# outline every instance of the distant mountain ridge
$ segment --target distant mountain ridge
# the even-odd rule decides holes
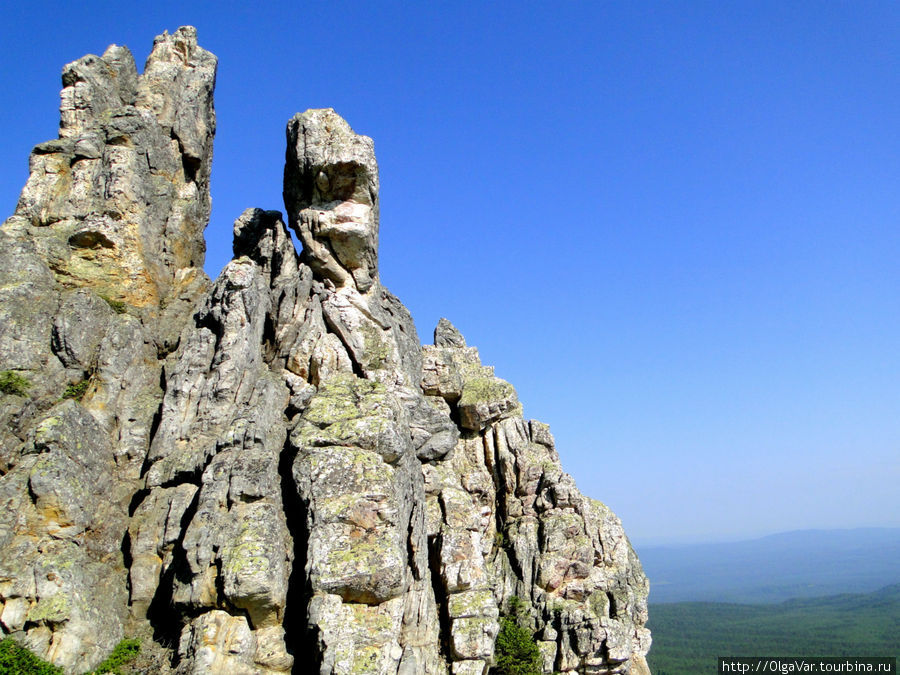
[[[782,533],[740,542],[644,547],[638,549],[646,572],[651,581],[650,603],[696,601],[751,603],[772,603],[794,598],[806,598],[845,593],[868,593],[900,581],[900,528],[860,528],[839,530],[802,530]]]

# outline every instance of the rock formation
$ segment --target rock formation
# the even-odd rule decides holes
[[[299,255],[280,212],[249,208],[234,224],[234,258],[211,285],[201,270],[208,210],[216,59],[198,46],[193,28],[159,36],[141,76],[127,48],[115,46],[64,68],[59,139],[35,147],[29,177],[15,213],[0,230],[0,368],[4,376],[0,401],[0,629],[73,674],[93,667],[124,635],[144,635],[179,673],[487,673],[501,616],[518,597],[548,672],[646,674],[648,582],[616,516],[602,504],[583,496],[562,469],[548,426],[525,418],[512,385],[496,377],[448,320],[439,321],[432,345],[421,347],[411,316],[378,279],[378,174],[372,139],[356,134],[333,110],[308,110],[288,122],[284,193],[288,223],[303,247]]]

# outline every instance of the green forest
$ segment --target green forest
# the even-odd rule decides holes
[[[651,604],[649,626],[653,636],[653,643],[648,659],[653,675],[700,675],[717,673],[717,657],[740,656],[863,656],[900,657],[900,585],[893,585],[873,593],[836,595],[827,597],[789,600],[778,604],[755,605],[696,602]]]

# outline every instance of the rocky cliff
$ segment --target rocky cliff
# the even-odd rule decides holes
[[[497,377],[448,320],[440,320],[431,345],[420,346],[410,313],[378,280],[379,184],[372,139],[359,136],[333,110],[309,110],[288,121],[284,190],[287,226],[280,211],[248,209],[234,223],[234,258],[211,284],[202,271],[215,117],[212,100],[217,60],[198,46],[193,28],[159,36],[141,76],[127,48],[114,46],[64,67],[59,139],[34,147],[28,180],[15,212],[0,229],[0,510],[0,630],[71,673],[94,667],[124,635],[141,635],[159,657],[155,668],[183,673],[486,673],[492,664],[499,619],[513,605],[539,645],[545,672],[646,674],[648,582],[616,516],[603,504],[582,495],[561,467],[548,426],[524,417],[513,386]]]

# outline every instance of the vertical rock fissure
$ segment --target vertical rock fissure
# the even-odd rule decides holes
[[[441,656],[447,664],[451,662],[451,650],[450,646],[451,630],[451,622],[449,614],[448,594],[441,580],[440,566],[440,535],[428,537],[428,553],[430,580],[437,608],[440,641],[439,648]]]
[[[180,533],[173,547],[171,562],[162,574],[155,593],[147,611],[147,618],[153,630],[153,639],[163,647],[172,651],[173,665],[177,665],[179,656],[177,648],[184,623],[183,611],[176,608],[173,601],[176,579],[189,584],[191,577],[184,541],[188,527],[195,515],[199,506],[200,492],[198,488],[180,519],[179,526]]]
[[[343,347],[349,359],[353,374],[360,379],[366,379],[367,377],[361,363],[358,360],[355,355],[355,351],[352,346],[347,341],[341,330],[333,322],[327,312],[323,312],[323,320],[327,333],[335,335]]]
[[[271,312],[267,312],[264,321],[261,352],[264,360],[270,368],[274,370],[274,361],[277,356],[277,339],[274,320]]]
[[[120,550],[122,557],[123,566],[125,571],[125,578],[126,590],[129,596],[131,595],[131,586],[130,573],[133,560],[131,553],[131,541],[130,532],[126,529],[120,546]]]
[[[490,465],[490,473],[494,487],[494,513],[496,526],[500,539],[498,548],[519,581],[523,580],[523,571],[516,556],[509,534],[509,525],[512,519],[509,514],[506,495],[511,494],[515,486],[507,486],[505,477],[500,467],[499,449],[496,440],[492,443],[485,442],[485,435],[495,433],[493,426],[489,426],[481,432],[482,442],[485,452],[489,451],[493,453]],[[506,599],[501,597],[501,601]]]
[[[133,494],[129,505],[128,514],[129,518],[134,516],[137,509],[150,493],[150,488],[143,488],[138,490]]]
[[[609,618],[614,619],[618,618],[618,610],[616,598],[612,592],[608,592],[606,593],[609,603],[609,608],[608,612]]]
[[[413,519],[415,511],[413,510],[410,517],[407,527],[405,540],[407,560],[407,565],[413,578],[417,580],[421,578],[421,570],[419,570],[414,560],[415,555],[414,550],[414,542],[413,544],[414,534]]]
[[[151,419],[148,431],[148,437],[147,446],[141,466],[140,471],[140,477],[142,481],[153,463],[149,459],[149,449],[157,433],[162,421],[163,411],[163,403],[167,387],[166,370],[165,364],[161,363],[159,370],[159,385],[161,393],[158,404]],[[135,510],[139,505],[143,498],[138,499],[138,496],[143,494],[144,498],[149,493],[149,489],[141,489],[136,492],[132,499],[129,510],[129,517],[134,515]]]
[[[298,450],[292,446],[288,436],[279,459],[279,471],[282,502],[286,524],[292,540],[293,550],[293,558],[288,587],[282,624],[285,632],[284,640],[287,652],[294,657],[293,673],[298,675],[309,667],[302,655],[314,653],[315,639],[308,629],[306,617],[310,597],[309,584],[306,573],[307,553],[309,534],[307,527],[307,507],[300,495],[293,477],[293,466]]]

